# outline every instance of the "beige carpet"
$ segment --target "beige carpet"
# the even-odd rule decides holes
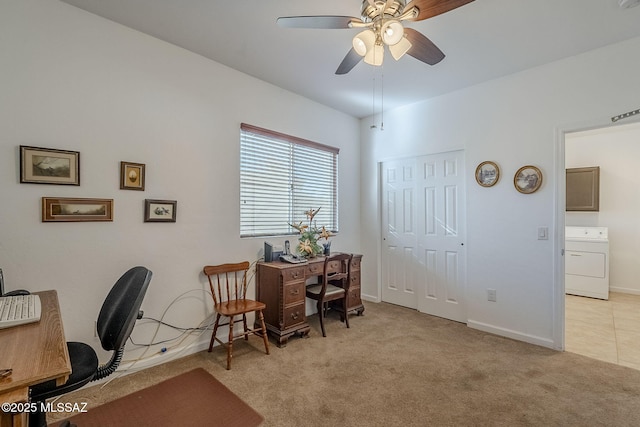
[[[222,348],[216,348],[213,353],[203,352],[117,379],[102,389],[94,386],[65,396],[63,402],[88,402],[88,409],[197,367],[202,367],[265,417],[265,426],[640,426],[640,371],[590,359],[579,355],[559,352],[477,331],[460,324],[388,304],[367,303],[364,317],[350,316],[351,329],[346,329],[334,313],[326,320],[327,338],[322,338],[316,316],[310,317],[311,329],[309,339],[292,338],[284,349],[271,345],[272,355],[265,356],[260,338],[252,337],[248,344],[238,340],[234,347],[234,361],[232,371],[225,370],[225,354]]]

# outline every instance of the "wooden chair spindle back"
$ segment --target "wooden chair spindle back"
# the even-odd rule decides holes
[[[246,295],[248,284],[247,280],[249,265],[249,261],[232,264],[225,264],[218,266],[205,266],[203,271],[207,276],[215,305],[233,300],[246,299]]]

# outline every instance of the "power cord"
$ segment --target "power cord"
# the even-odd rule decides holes
[[[211,292],[203,289],[192,289],[182,293],[173,300],[165,309],[159,319],[149,318],[142,318],[148,320],[155,321],[157,325],[149,344],[136,344],[130,336],[129,339],[134,345],[146,347],[143,353],[138,357],[132,360],[126,360],[121,363],[132,363],[129,367],[121,370],[110,377],[101,387],[102,388],[125,373],[132,371],[137,371],[144,368],[137,369],[133,366],[138,362],[152,358],[154,355],[147,356],[147,353],[152,346],[158,345],[177,340],[182,337],[180,341],[169,347],[162,347],[159,353],[165,353],[170,350],[179,346],[190,336],[196,332],[200,332],[195,336],[194,343],[205,332],[211,330],[214,322],[211,315],[204,319],[197,327],[191,328],[183,328],[164,322],[164,318],[171,307],[186,295],[192,292],[204,292],[211,296]],[[156,338],[161,326],[166,326],[174,329],[184,331],[175,338],[155,342]],[[248,285],[254,280],[256,272],[256,264],[265,258],[260,258],[255,260],[250,264],[249,269],[250,275],[247,279]],[[182,350],[172,356],[172,358],[178,358],[188,348],[184,345]]]

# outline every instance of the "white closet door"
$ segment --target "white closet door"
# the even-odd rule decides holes
[[[464,151],[455,151],[416,158],[385,162],[382,167],[383,204],[382,208],[383,234],[382,267],[382,300],[453,320],[466,322],[466,313],[464,297],[466,276],[465,263],[465,216]]]
[[[382,170],[383,191],[382,228],[383,237],[382,260],[382,300],[403,306],[416,309],[418,302],[416,287],[416,265],[415,260],[417,256],[416,202],[416,163],[414,159],[384,162]]]

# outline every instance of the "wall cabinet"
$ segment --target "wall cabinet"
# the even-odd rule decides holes
[[[600,171],[599,167],[585,167],[581,168],[566,168],[566,211],[599,211],[599,187]]]

